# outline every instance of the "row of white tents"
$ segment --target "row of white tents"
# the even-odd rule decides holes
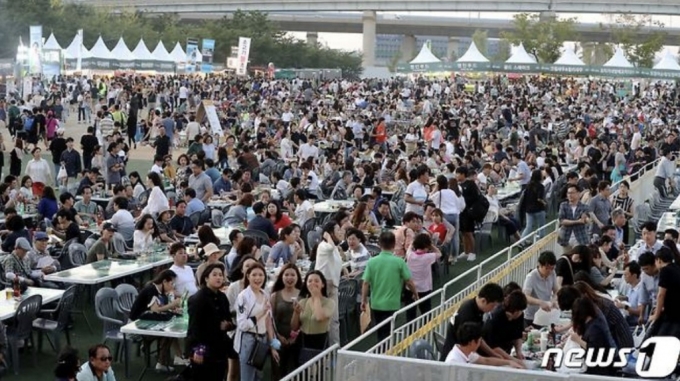
[[[455,62],[460,64],[475,63],[488,63],[490,62],[479,50],[473,40],[467,51]],[[653,70],[659,70],[680,71],[680,65],[674,55],[670,51],[666,50],[666,52],[661,60],[654,66]],[[409,64],[434,64],[442,62],[431,51],[427,43],[425,43],[419,53]],[[535,58],[528,54],[521,43],[512,55],[505,63],[512,64],[536,64]],[[620,68],[633,68],[634,66],[626,58],[622,49],[619,46],[610,60],[603,65],[603,67]],[[572,49],[566,48],[561,56],[553,65],[579,66],[587,66],[576,54]]]
[[[122,37],[118,41],[113,49],[108,48],[100,36],[92,47],[88,50],[80,41],[77,35],[69,46],[63,49],[52,33],[43,45],[43,50],[61,50],[64,54],[64,59],[71,60],[77,59],[80,52],[80,58],[84,60],[89,59],[112,60],[125,61],[149,61],[170,62],[178,64],[187,62],[187,55],[178,41],[170,53],[164,45],[162,41],[159,41],[154,50],[150,51],[142,38],[134,49],[130,50]],[[196,52],[196,61],[201,62],[202,57],[198,49]]]

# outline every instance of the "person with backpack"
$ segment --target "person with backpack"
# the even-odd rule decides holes
[[[456,169],[455,173],[460,186],[462,190],[462,197],[464,198],[466,207],[459,216],[459,224],[463,242],[463,252],[458,259],[466,259],[471,262],[476,260],[474,231],[477,224],[483,221],[489,209],[489,202],[482,194],[474,181],[469,178],[469,171],[467,167],[461,166]]]

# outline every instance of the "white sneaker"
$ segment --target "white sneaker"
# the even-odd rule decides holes
[[[468,256],[468,254],[466,253],[461,253],[457,258],[457,259],[463,261],[461,260],[465,260]]]
[[[177,366],[187,366],[190,364],[190,360],[177,356],[175,356],[174,359],[173,364]]]
[[[164,372],[169,373],[174,371],[174,368],[169,366],[162,365],[161,363],[157,363],[155,367],[155,370],[158,372]]]
[[[469,255],[468,253],[467,260],[468,262],[472,262],[476,260],[476,255],[474,253],[470,253]]]

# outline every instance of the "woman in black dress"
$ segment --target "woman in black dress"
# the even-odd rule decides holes
[[[22,163],[22,159],[24,154],[24,142],[18,135],[15,139],[15,145],[14,149],[10,152],[10,173],[11,175],[19,177],[21,174]]]
[[[200,290],[189,299],[188,306],[189,320],[186,344],[187,352],[191,359],[194,371],[193,379],[208,381],[223,381],[225,376],[227,367],[227,358],[238,356],[234,353],[232,339],[226,334],[235,328],[230,316],[229,303],[225,293],[221,291],[225,284],[224,266],[220,264],[209,264],[203,272],[199,280]]]

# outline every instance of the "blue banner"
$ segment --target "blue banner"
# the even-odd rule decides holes
[[[185,72],[190,73],[199,72],[200,68],[201,62],[198,62],[198,56],[200,53],[198,50],[198,40],[193,38],[187,38],[187,44],[186,48],[187,60]]]
[[[202,62],[201,71],[205,73],[213,73],[213,57],[215,46],[215,39],[202,39]]]

